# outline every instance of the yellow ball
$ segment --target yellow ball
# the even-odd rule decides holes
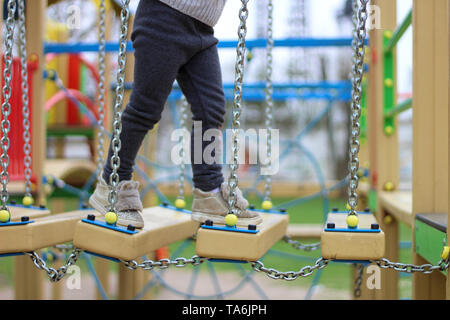
[[[227,214],[225,217],[225,224],[230,227],[234,227],[236,224],[238,219],[236,215],[232,214]]]
[[[9,222],[10,218],[10,212],[7,210],[0,210],[0,222],[4,223]]]
[[[346,220],[348,227],[353,228],[355,228],[358,224],[359,220],[357,216],[355,215],[351,215],[347,216]]]
[[[386,126],[384,130],[385,134],[389,136],[393,134],[394,130],[392,126]]]
[[[269,210],[271,209],[273,205],[271,201],[270,200],[266,200],[262,202],[262,208],[265,210]]]
[[[30,196],[25,196],[22,200],[23,205],[27,206],[31,206],[34,202],[34,199]]]
[[[389,78],[385,79],[384,82],[385,86],[390,88],[391,87],[393,86],[393,80]]]
[[[384,186],[384,190],[387,191],[393,191],[394,189],[394,184],[391,182],[389,181],[385,183]]]
[[[183,209],[186,205],[186,201],[185,200],[181,198],[177,198],[175,201],[175,207],[179,209]]]
[[[386,225],[388,225],[392,223],[393,219],[390,215],[386,215],[383,220]]]
[[[444,260],[447,260],[449,256],[450,252],[450,246],[444,246],[443,250],[441,254],[441,258]]]
[[[107,212],[105,216],[105,220],[108,224],[112,225],[116,223],[118,218],[116,213],[112,212]]]

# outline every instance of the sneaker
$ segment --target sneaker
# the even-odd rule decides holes
[[[225,217],[228,213],[228,204],[226,200],[228,196],[229,190],[229,185],[225,182],[220,186],[220,192],[205,192],[199,189],[195,188],[193,192],[194,196],[192,207],[192,214],[191,216],[192,220],[203,223],[207,220],[211,220],[214,223],[225,224]],[[243,196],[239,188],[236,188],[236,195],[237,199],[236,206],[239,210],[237,224],[237,226],[247,227],[250,224],[258,225],[262,222],[262,218],[258,213],[247,211],[248,201]]]
[[[144,221],[142,215],[142,211],[143,209],[138,190],[139,186],[138,182],[130,180],[123,180],[125,181],[120,181],[117,187],[117,201],[116,206],[118,218],[117,224],[123,226],[127,227],[128,225],[132,225],[137,228],[144,228]],[[89,199],[89,204],[100,213],[104,215],[108,212],[110,207],[108,198],[110,190],[108,185],[102,177],[101,179],[97,184],[95,191]]]

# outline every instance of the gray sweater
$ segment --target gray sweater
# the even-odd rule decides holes
[[[222,13],[226,0],[159,0],[162,2],[175,9],[200,21],[212,27],[216,24],[220,17]]]

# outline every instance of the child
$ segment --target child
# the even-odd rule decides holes
[[[120,182],[117,187],[117,204],[118,224],[125,226],[132,225],[138,228],[143,228],[142,207],[138,191],[138,183],[131,180],[135,158],[146,134],[159,121],[166,101],[176,80],[191,106],[194,121],[202,121],[202,133],[209,129],[218,129],[223,125],[225,110],[225,103],[220,66],[213,27],[221,15],[226,0],[141,0],[138,6],[131,38],[135,52],[134,86],[129,102],[122,115],[122,123],[119,177]],[[194,164],[193,134],[191,133],[191,152],[194,188],[193,192],[192,219],[203,222],[209,219],[217,223],[224,223],[224,218],[228,211],[228,185],[224,180],[221,170],[222,166],[216,163],[208,164],[204,163]],[[107,183],[112,171],[110,163],[112,152],[110,147],[103,175],[89,201],[90,205],[104,215],[109,209],[109,187]],[[263,219],[256,213],[247,211],[248,202],[237,188],[238,225],[259,224]],[[203,142],[203,150],[208,143]]]

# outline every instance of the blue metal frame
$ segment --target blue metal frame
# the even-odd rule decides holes
[[[111,225],[105,222],[101,221],[93,221],[86,219],[82,219],[82,222],[88,223],[94,225],[116,231],[132,235],[137,233],[139,232],[135,230],[135,231],[128,230],[127,228],[115,225]]]
[[[286,211],[283,212],[279,210],[273,209],[268,210],[260,209],[247,209],[250,211],[263,213],[274,214],[280,214],[285,215],[289,213]]]
[[[4,223],[0,222],[0,227],[16,226],[19,225],[26,225],[34,222],[34,220],[30,220],[32,221],[24,221],[12,222],[8,222]]]
[[[349,228],[326,228],[325,226],[324,231],[329,232],[348,232],[367,233],[380,233],[381,229],[380,228],[376,229],[358,229],[357,227],[353,228],[347,227]],[[330,213],[337,214],[348,214],[348,211],[334,211]],[[358,215],[371,214],[369,215],[373,214],[369,211],[363,211],[361,212],[357,212]]]
[[[318,47],[350,47],[352,42],[352,38],[287,38],[283,39],[274,39],[274,47],[303,47],[307,48]],[[44,42],[44,53],[53,53],[60,54],[67,53],[98,52],[99,50],[99,42],[85,43],[60,43]],[[266,48],[267,39],[263,38],[255,39],[246,40],[246,49],[261,48]],[[229,49],[235,49],[237,45],[237,40],[223,40],[218,43],[218,48]],[[119,47],[118,42],[107,42],[105,48],[106,52],[117,52]],[[131,52],[135,51],[131,41],[128,41],[126,51]],[[366,45],[369,43],[366,39]]]
[[[243,228],[234,227],[222,226],[212,226],[202,225],[201,228],[205,229],[222,231],[235,232],[247,233],[252,234],[256,234],[261,230],[250,230]]]

